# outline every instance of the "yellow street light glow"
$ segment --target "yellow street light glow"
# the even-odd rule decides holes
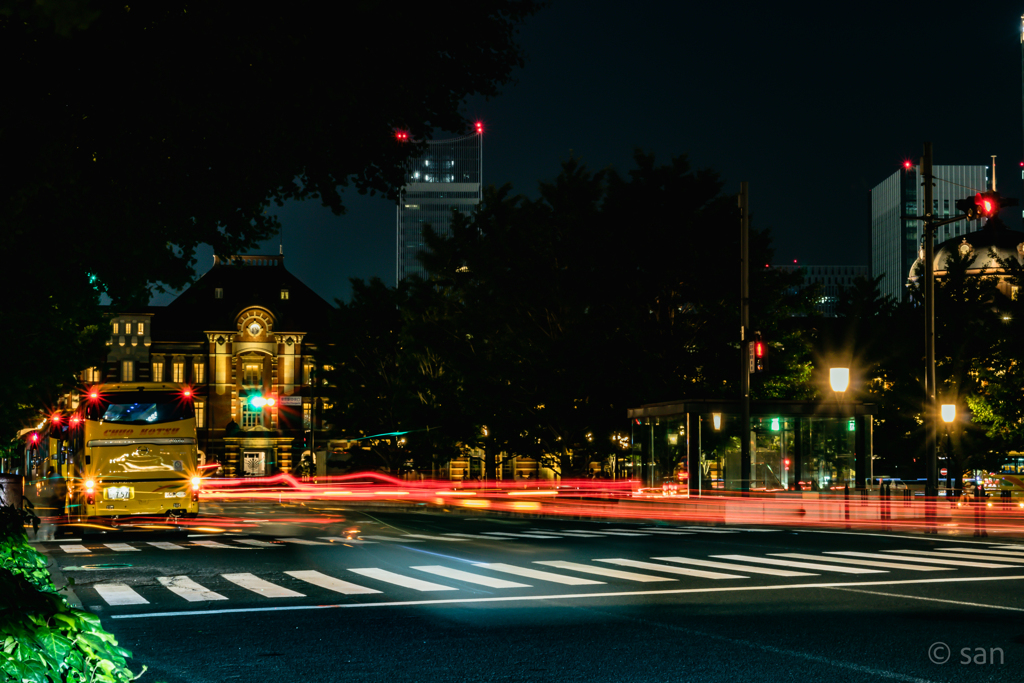
[[[485,508],[490,507],[490,501],[484,500],[466,499],[468,500],[463,500],[457,501],[459,505],[467,507]]]
[[[719,431],[721,428],[722,414],[717,412],[712,414],[712,418],[714,430]]]
[[[850,372],[848,368],[830,368],[830,384],[833,391],[837,393],[842,393],[846,391],[849,385]]]
[[[539,503],[533,502],[524,502],[521,501],[517,502],[513,502],[511,505],[512,508],[518,510],[537,510],[541,507]]]
[[[215,533],[221,533],[227,530],[223,528],[207,527],[193,527],[193,530],[197,531],[201,531]]]
[[[941,416],[944,422],[949,423],[953,422],[955,420],[956,412],[956,406],[953,404],[943,404],[941,407]]]

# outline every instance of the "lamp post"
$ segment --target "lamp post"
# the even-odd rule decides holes
[[[941,416],[946,425],[947,447],[946,451],[947,455],[947,470],[946,493],[947,497],[949,496],[952,488],[951,484],[953,471],[952,464],[953,454],[950,431],[950,424],[954,422],[956,417],[956,408],[955,404],[943,404],[941,407]]]
[[[836,397],[837,404],[841,403],[842,398],[849,386],[850,380],[850,369],[847,367],[832,367],[829,374],[830,385]],[[838,451],[839,447],[840,439],[837,438],[836,445],[837,451],[836,455],[839,455]]]

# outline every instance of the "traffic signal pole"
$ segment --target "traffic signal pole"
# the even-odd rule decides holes
[[[935,498],[938,494],[938,484],[936,436],[936,421],[938,417],[936,382],[935,347],[935,292],[934,269],[934,239],[937,226],[933,209],[933,191],[934,185],[932,144],[926,141],[921,164],[921,180],[924,190],[924,239],[926,344],[925,408],[926,478],[925,494],[926,498],[926,532],[935,534]]]
[[[740,211],[741,283],[741,328],[740,332],[741,372],[741,402],[742,406],[741,429],[740,489],[743,496],[749,495],[751,467],[750,418],[750,366],[749,299],[749,198],[748,182],[744,181],[741,185],[738,201]]]

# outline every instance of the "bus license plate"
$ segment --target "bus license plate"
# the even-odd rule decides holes
[[[112,487],[106,489],[106,497],[109,499],[130,499],[130,487]]]

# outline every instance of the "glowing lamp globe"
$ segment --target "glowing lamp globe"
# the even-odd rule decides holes
[[[833,391],[837,393],[842,393],[846,391],[849,385],[849,368],[830,368],[830,384]]]

